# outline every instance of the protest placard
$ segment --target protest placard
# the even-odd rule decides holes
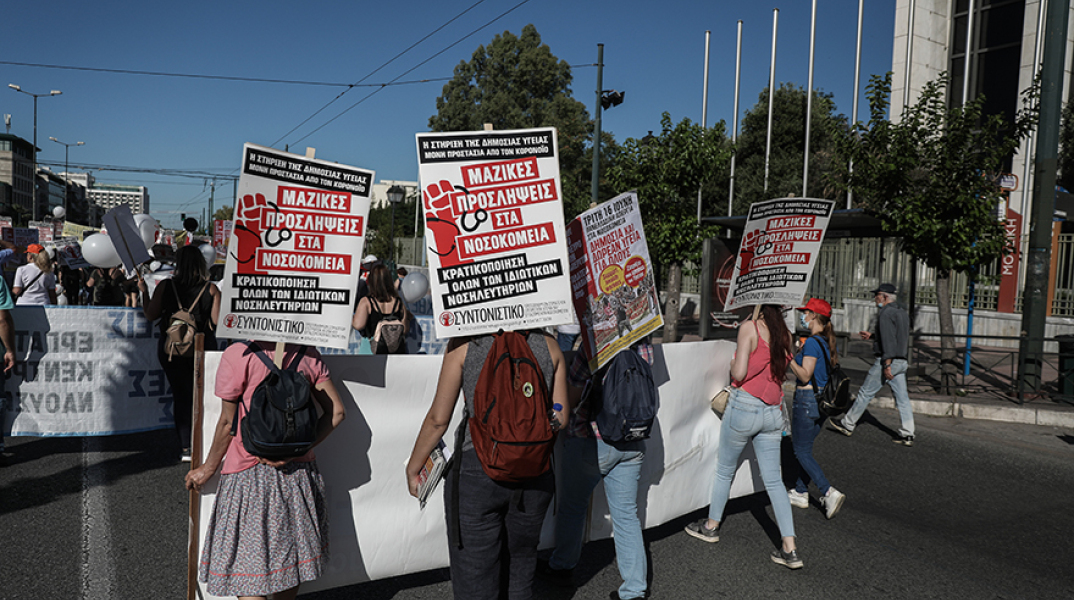
[[[572,322],[556,130],[548,129],[416,134],[422,188],[433,306],[437,337],[445,338],[515,329],[532,329]]]
[[[61,264],[71,269],[92,268],[93,266],[83,257],[79,241],[74,237],[62,237],[53,241],[57,251],[57,257]]]
[[[147,250],[129,206],[125,204],[119,204],[108,211],[103,218],[103,222],[107,229],[110,238],[120,259],[127,277],[132,277],[137,266],[152,259]]]
[[[346,349],[350,334],[359,269],[359,260],[364,244],[374,172],[245,143],[235,216],[222,285],[220,336],[231,338],[289,342]]]
[[[785,198],[755,203],[751,205],[735,265],[733,278],[725,305],[728,311],[744,306],[770,304],[800,306],[807,289],[835,202],[830,200],[803,198]]]
[[[568,226],[572,299],[582,327],[583,347],[592,371],[599,369],[620,351],[663,325],[654,273],[643,229],[640,207],[635,193],[627,192],[581,214]]]
[[[233,227],[233,220],[215,220],[213,231],[213,246],[216,251],[216,262],[222,264],[226,262],[227,247],[230,239]]]

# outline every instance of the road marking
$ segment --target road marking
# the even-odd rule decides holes
[[[115,580],[115,570],[112,553],[106,493],[106,483],[103,451],[103,444],[100,438],[87,436],[82,439],[82,559],[81,563],[82,577],[83,600],[106,600],[114,597],[112,586]]]

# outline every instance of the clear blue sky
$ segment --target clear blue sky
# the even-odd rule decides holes
[[[357,80],[375,84],[450,77],[455,66],[498,33],[533,23],[556,56],[574,66],[574,96],[594,110],[596,68],[597,43],[604,43],[604,88],[626,91],[626,102],[604,113],[603,127],[621,141],[658,129],[662,111],[674,119],[701,120],[705,30],[712,30],[708,122],[732,120],[736,22],[744,20],[741,111],[753,106],[768,79],[773,8],[780,8],[776,80],[806,86],[811,1],[792,0],[779,3],[616,0],[529,0],[486,0],[376,73],[370,73],[453,18],[478,0],[369,2],[324,1],[292,2],[84,2],[40,0],[5,4],[0,61],[78,67],[336,83],[337,87],[165,77],[0,64],[0,113],[13,115],[11,133],[32,140],[33,99],[5,87],[12,82],[35,94],[60,89],[62,96],[39,99],[38,135],[39,161],[64,161],[64,148],[48,138],[87,144],[69,151],[73,171],[82,164],[236,173],[244,141],[300,152],[312,145],[320,158],[375,170],[378,179],[417,180],[414,134],[426,130],[444,81],[384,87],[356,87],[293,133],[287,134]],[[814,88],[833,93],[839,112],[851,115],[857,5],[856,0],[819,1]],[[148,185],[152,212],[167,227],[178,227],[180,211],[199,216],[209,197],[202,180],[95,169],[98,182]],[[890,71],[895,0],[869,0],[866,4],[861,88],[872,74]],[[229,184],[217,192],[216,207],[232,203]],[[318,131],[310,133],[379,88],[376,93]]]

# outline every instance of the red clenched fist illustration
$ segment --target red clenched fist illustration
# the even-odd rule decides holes
[[[241,273],[263,273],[255,267],[256,252],[262,245],[262,215],[268,208],[268,203],[263,194],[258,193],[253,195],[245,195],[238,204],[235,223],[235,235],[237,242],[237,247],[233,252],[238,262],[237,271]]]
[[[755,256],[763,253],[772,246],[770,243],[763,243],[765,239],[766,231],[762,229],[749,232],[744,236],[740,249],[739,254],[740,263],[739,264],[740,276],[746,274],[752,270],[752,261]]]
[[[426,222],[433,238],[433,245],[431,249],[440,257],[440,266],[445,267],[453,266],[466,262],[460,258],[456,238],[461,233],[452,210],[452,203],[457,193],[454,187],[449,181],[441,180],[440,182],[429,185],[423,192]]]

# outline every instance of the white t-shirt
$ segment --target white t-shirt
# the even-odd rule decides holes
[[[41,272],[35,264],[30,263],[17,268],[12,288],[22,288],[22,293],[15,305],[46,305],[50,304],[48,291],[56,289],[56,276],[52,273],[46,273],[38,277]]]

